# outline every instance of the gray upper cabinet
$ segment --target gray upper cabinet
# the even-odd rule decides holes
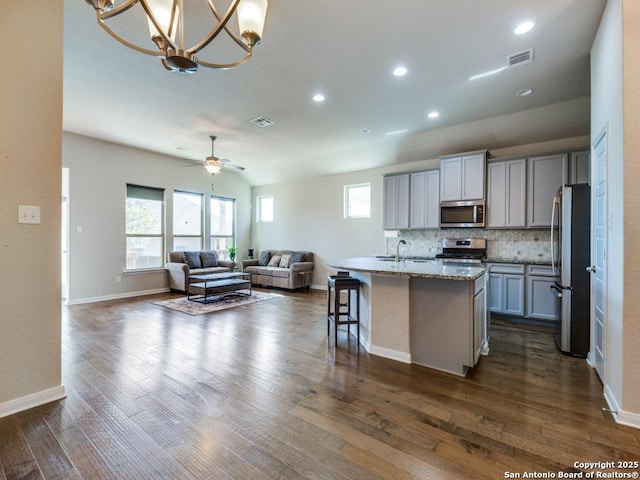
[[[560,186],[566,183],[566,176],[568,159],[566,154],[552,155],[528,158],[527,167],[527,227],[549,227],[551,220],[551,211],[553,198]]]
[[[409,229],[409,215],[410,211],[409,207],[410,197],[410,175],[408,174],[389,175],[384,177],[384,210],[383,219],[384,229]]]
[[[526,159],[519,159],[489,163],[487,167],[487,178],[488,198],[487,202],[488,216],[487,228],[500,228],[504,227],[513,228],[526,226]]]
[[[569,184],[576,184],[585,183],[590,184],[590,151],[571,152],[569,167]]]
[[[440,201],[454,201],[483,199],[485,188],[486,151],[451,156],[442,157],[440,163]]]
[[[410,229],[416,229],[439,228],[439,200],[440,174],[439,170],[424,171],[411,173],[410,204]]]

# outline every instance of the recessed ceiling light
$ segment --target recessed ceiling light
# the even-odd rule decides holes
[[[322,94],[316,94],[311,98],[316,102],[322,102],[325,100],[325,96]]]
[[[533,89],[528,88],[518,91],[516,94],[517,97],[524,97],[532,94],[533,93]]]
[[[372,132],[373,131],[369,128],[363,128],[359,131],[364,134],[368,134]]]
[[[408,71],[406,67],[400,66],[393,70],[393,75],[398,77],[406,75]]]
[[[435,111],[432,111],[427,114],[428,118],[433,119],[434,119],[440,116],[439,112]]]
[[[503,67],[477,74],[470,77],[469,80],[475,80],[489,76],[494,75],[503,71],[508,67],[504,66]]]
[[[513,32],[516,35],[521,35],[526,33],[533,29],[533,28],[535,24],[533,21],[525,21],[517,25]]]

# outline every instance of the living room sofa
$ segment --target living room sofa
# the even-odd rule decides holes
[[[242,260],[242,266],[243,272],[247,272],[252,274],[252,284],[259,286],[274,287],[288,289],[308,288],[311,284],[312,276],[314,268],[313,252],[284,250],[263,250],[258,259]]]
[[[168,272],[169,278],[169,287],[171,291],[176,291],[187,292],[189,275],[231,272],[235,270],[236,264],[234,261],[224,260],[218,260],[216,251],[199,251],[193,252],[173,251],[168,253],[165,268]]]

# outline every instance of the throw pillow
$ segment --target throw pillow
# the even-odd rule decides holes
[[[281,259],[281,256],[279,255],[273,255],[269,261],[267,265],[267,266],[272,267],[278,267]]]
[[[291,255],[285,254],[284,253],[281,257],[280,261],[278,266],[282,268],[289,268]]]
[[[214,267],[218,267],[218,260],[216,251],[201,251],[200,256],[201,264],[203,268]]]
[[[258,262],[260,266],[267,266],[269,263],[271,256],[271,252],[270,250],[266,250],[261,252]]]
[[[304,258],[304,252],[294,252],[291,256],[289,263],[292,264],[302,262]]]
[[[183,254],[184,262],[188,265],[190,269],[202,268],[200,257],[200,252],[195,251],[191,252],[184,251]]]

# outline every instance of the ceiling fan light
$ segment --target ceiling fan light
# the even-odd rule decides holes
[[[204,167],[207,171],[208,172],[213,175],[218,174],[221,170],[223,165],[222,163],[218,158],[214,157],[208,157],[204,163]]]
[[[268,4],[268,0],[241,0],[238,6],[237,10],[239,29],[240,33],[247,43],[251,47],[260,43],[262,37]]]

